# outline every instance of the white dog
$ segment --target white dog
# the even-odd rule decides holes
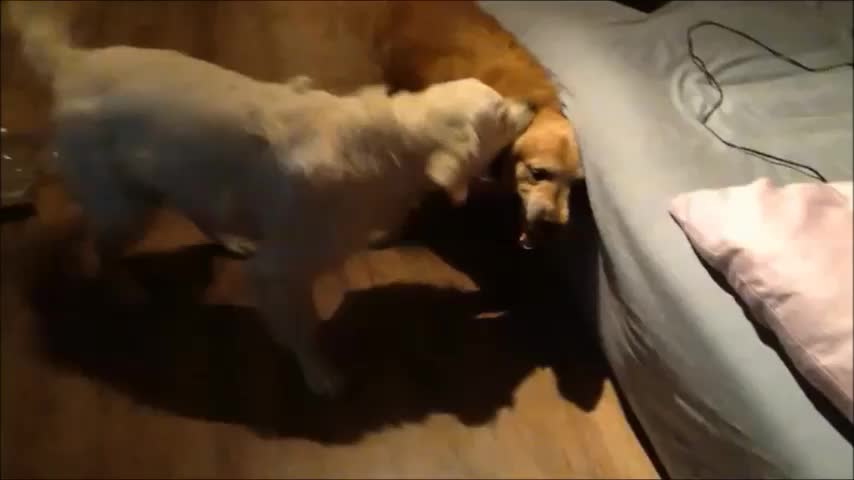
[[[401,93],[390,97],[382,86],[369,87],[342,98],[314,89],[303,76],[284,84],[263,83],[173,51],[120,47],[86,50],[71,44],[64,22],[40,2],[10,2],[10,19],[21,35],[24,53],[38,72],[51,80],[55,96],[54,116],[59,156],[58,167],[89,218],[102,260],[116,257],[144,225],[145,213],[163,203],[182,212],[210,236],[240,248],[231,238],[248,239],[257,250],[248,262],[261,313],[277,342],[295,352],[310,389],[319,394],[335,394],[340,379],[316,348],[314,334],[317,317],[310,290],[317,275],[341,265],[349,255],[368,245],[371,232],[394,230],[411,208],[430,188],[441,187],[457,202],[465,201],[469,179],[482,173],[493,158],[528,126],[533,113],[524,103],[505,99],[475,78],[435,85],[420,93]]]

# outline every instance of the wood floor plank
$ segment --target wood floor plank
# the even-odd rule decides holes
[[[475,311],[456,313],[455,300],[423,293],[418,281],[444,292],[455,281],[460,296],[470,292],[471,280],[428,251],[409,247],[397,252],[365,252],[349,262],[350,269],[385,269],[379,277],[364,276],[336,293],[344,298],[329,323],[345,322],[338,336],[366,345],[345,345],[346,354],[367,365],[366,385],[360,395],[334,407],[305,405],[306,396],[292,367],[282,363],[251,315],[205,314],[177,307],[171,318],[85,320],[83,329],[105,327],[98,340],[137,352],[140,358],[107,351],[103,360],[90,350],[99,344],[63,337],[66,327],[39,324],[66,320],[38,318],[21,297],[13,278],[3,280],[3,400],[4,476],[52,477],[69,474],[101,478],[109,476],[248,477],[502,477],[651,478],[655,473],[623,416],[608,379],[576,377],[575,382],[602,382],[601,394],[590,411],[562,397],[554,371],[540,366],[515,345],[504,316],[488,316],[479,325]],[[213,274],[204,297],[210,303],[250,307],[253,303],[238,260],[211,258]],[[143,321],[156,325],[129,325],[130,330],[148,327],[176,338],[139,346],[115,323]],[[3,226],[4,266],[24,244],[24,230],[15,224]],[[162,230],[155,228],[143,244],[163,252],[176,237],[168,222]],[[595,365],[586,363],[577,367],[595,373]],[[119,366],[97,365],[114,359]],[[234,404],[217,413],[218,404]],[[163,276],[182,274],[172,269]]]

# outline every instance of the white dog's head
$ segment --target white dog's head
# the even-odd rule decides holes
[[[468,193],[468,184],[472,178],[484,173],[500,151],[509,145],[527,128],[533,117],[533,109],[525,102],[519,100],[504,98],[494,90],[477,79],[469,78],[434,85],[415,95],[420,126],[439,146],[427,157],[426,172],[428,178],[447,192],[455,204],[464,204]]]

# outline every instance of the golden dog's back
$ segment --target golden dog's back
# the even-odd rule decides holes
[[[215,62],[259,79],[277,81],[297,75],[309,75],[319,87],[335,93],[347,93],[360,86],[383,82],[383,74],[376,58],[375,46],[377,39],[376,32],[387,23],[391,10],[385,1],[356,1],[230,2],[219,2],[215,27]]]

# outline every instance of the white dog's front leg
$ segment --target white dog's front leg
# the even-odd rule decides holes
[[[287,261],[262,249],[257,255],[248,261],[261,314],[275,340],[279,345],[289,349],[295,354],[307,384],[314,393],[325,396],[334,396],[342,386],[341,378],[318,348],[316,335],[319,319],[313,300],[312,294],[313,276],[293,275],[284,267]]]

